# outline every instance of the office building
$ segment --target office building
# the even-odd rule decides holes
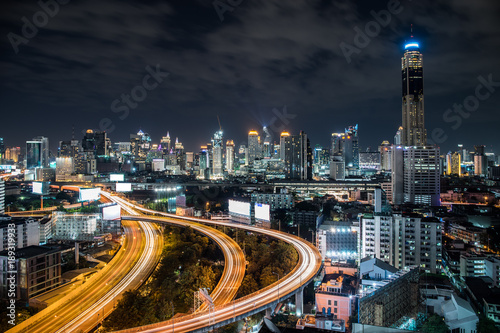
[[[45,168],[49,168],[49,142],[48,138],[39,136],[31,140],[26,142],[26,168],[28,169],[40,167]]]
[[[391,146],[388,141],[383,141],[379,147],[380,157],[380,166],[382,171],[390,171],[391,169],[391,155],[392,151]]]
[[[305,132],[301,131],[299,135],[292,135],[285,138],[285,173],[287,179],[306,180],[312,179],[312,152],[310,146],[310,142]]]
[[[108,152],[107,133],[103,131],[95,131],[88,129],[85,134],[82,140],[82,147],[84,152],[93,153],[95,157],[100,156],[107,156]]]
[[[455,175],[460,176],[462,175],[461,170],[461,153],[459,152],[449,152],[446,156],[446,173],[449,175]]]
[[[15,248],[21,248],[33,245],[39,245],[40,241],[40,225],[38,220],[33,218],[17,217],[12,217],[3,215],[5,216],[0,216],[0,251],[5,250],[9,247],[8,240],[8,235],[9,233],[13,234],[14,243]]]
[[[290,133],[286,131],[283,131],[280,136],[280,160],[284,162],[285,160],[285,150],[286,152],[285,146],[285,142],[286,138],[290,136]]]
[[[478,145],[480,146],[475,146],[474,161],[474,174],[477,176],[486,176],[488,173],[488,161],[484,151],[486,146],[482,145]]]
[[[11,281],[6,279],[12,275],[7,271],[13,271],[15,278],[14,284],[15,286],[15,299],[28,302],[30,298],[55,288],[61,284],[61,251],[57,249],[53,249],[49,247],[35,246],[29,246],[22,249],[15,251],[15,259],[13,263],[9,258],[8,250],[0,252],[0,267],[4,268],[0,275],[0,299],[12,298],[9,294],[10,290]],[[6,269],[12,264],[14,265],[13,269]]]
[[[160,142],[161,143],[161,147],[164,153],[165,154],[169,154],[171,150],[171,139],[168,131],[167,130],[167,135],[163,137],[162,138]]]
[[[151,138],[149,134],[145,133],[141,130],[136,134],[130,134],[130,150],[133,156],[137,159],[141,160],[145,160],[148,152],[151,148]]]
[[[224,173],[223,152],[223,131],[219,129],[214,135],[212,142],[212,157],[213,155],[212,164],[212,178],[222,178]]]
[[[228,140],[226,143],[226,170],[230,175],[234,174],[235,166],[234,159],[235,161],[235,146],[233,140]]]
[[[282,193],[259,193],[255,192],[251,194],[251,200],[252,204],[257,203],[270,205],[271,212],[278,209],[283,209],[288,210],[292,209],[294,205],[294,200],[292,194]]]
[[[99,236],[102,219],[102,214],[94,214],[54,212],[53,215],[53,238],[57,240],[87,241],[93,241],[95,236]]]
[[[434,146],[414,147],[409,147],[393,146],[392,153],[392,164],[391,168],[392,178],[392,196],[393,204],[398,205],[404,203],[432,205],[436,206],[440,205],[440,177],[439,154],[439,148]]]
[[[4,156],[5,156],[4,160],[13,161],[11,162],[18,163],[19,161],[19,156],[21,153],[21,148],[19,147],[8,147],[5,149],[5,153]]]
[[[260,137],[258,132],[254,130],[251,130],[248,135],[248,162],[249,164],[253,162],[254,160],[262,157],[262,150]]]
[[[265,135],[263,142],[262,149],[262,156],[265,158],[271,158],[272,156],[273,144],[272,140],[272,136],[269,130],[265,125],[263,128],[263,133],[264,131]]]
[[[401,145],[406,146],[425,146],[427,142],[427,135],[424,122],[424,101],[423,78],[423,56],[420,51],[418,42],[414,41],[412,36],[411,41],[405,44],[405,51],[402,60],[402,128],[402,132]]]

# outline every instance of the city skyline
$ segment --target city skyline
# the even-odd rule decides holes
[[[27,44],[20,44],[16,53],[7,36],[10,32],[20,34],[23,16],[28,17],[41,8],[17,4],[5,5],[9,9],[2,14],[4,34],[2,58],[4,117],[0,130],[8,146],[23,146],[25,141],[39,135],[48,136],[53,151],[57,141],[71,139],[71,127],[75,123],[76,139],[87,128],[99,129],[101,120],[108,117],[115,128],[108,136],[114,141],[123,141],[141,128],[158,141],[168,130],[181,138],[188,151],[196,151],[219,128],[217,120],[219,115],[225,136],[237,144],[244,141],[248,130],[268,125],[284,107],[293,118],[287,119],[286,130],[295,133],[305,131],[313,144],[328,146],[330,134],[358,122],[360,129],[360,147],[375,149],[384,140],[391,140],[400,124],[399,73],[398,64],[411,24],[425,54],[426,128],[431,139],[433,129],[442,129],[447,139],[437,143],[445,153],[461,143],[468,147],[485,143],[489,152],[499,135],[494,129],[497,115],[494,111],[499,99],[493,84],[488,98],[481,100],[477,111],[459,119],[456,113],[445,113],[455,104],[463,104],[483,80],[497,82],[498,64],[494,59],[499,26],[494,19],[499,5],[485,3],[456,5],[442,1],[429,19],[427,3],[400,2],[401,11],[393,15],[390,22],[366,46],[351,54],[348,62],[340,43],[355,45],[356,27],[362,29],[375,19],[371,11],[378,13],[388,8],[388,2],[363,3],[321,7],[318,3],[284,5],[290,16],[280,17],[274,3],[241,3],[234,11],[225,13],[222,23],[212,5],[201,5],[198,11],[176,4],[164,4],[157,8],[127,5],[120,6],[125,31],[110,23],[101,39],[94,31],[104,23],[116,8],[111,1],[107,6],[91,6],[72,3],[64,6]],[[113,102],[142,82],[144,76],[156,70],[158,64],[160,70],[167,72],[154,90],[122,119],[111,109]],[[66,22],[93,14],[99,18],[95,25],[76,33],[78,26],[68,30]],[[302,16],[313,32],[300,34],[289,25]],[[21,114],[28,116],[21,132],[9,125]],[[140,31],[133,28],[133,18],[144,20],[147,14],[149,20]],[[190,24],[189,34],[175,35],[176,23],[180,30]],[[477,136],[482,132],[490,132],[489,143]],[[153,25],[166,16],[170,19],[163,26]],[[153,45],[150,52],[143,51],[145,44]],[[122,52],[113,62],[109,61],[116,52]],[[352,20],[340,18],[348,12]],[[111,40],[116,44],[114,49],[108,44]],[[66,46],[59,49],[54,46],[59,43]],[[102,48],[101,52],[92,51],[98,46]],[[243,31],[253,33],[243,37]]]

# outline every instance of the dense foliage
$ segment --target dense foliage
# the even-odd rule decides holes
[[[193,305],[193,295],[200,287],[214,289],[223,270],[222,262],[223,256],[216,244],[212,242],[206,237],[197,234],[190,228],[182,229],[167,226],[164,232],[165,244],[159,266],[147,283],[138,290],[126,292],[123,297],[118,303],[115,311],[103,322],[104,331],[112,331],[167,320],[172,317],[173,313],[186,313],[190,311]]]

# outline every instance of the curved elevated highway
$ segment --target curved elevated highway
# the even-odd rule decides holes
[[[264,234],[274,237],[290,244],[296,249],[299,255],[299,261],[295,268],[288,274],[275,283],[254,293],[224,305],[219,305],[211,312],[205,311],[158,323],[120,331],[121,332],[165,332],[174,330],[178,332],[205,332],[243,318],[255,313],[275,307],[279,302],[295,294],[297,298],[298,303],[302,303],[302,292],[304,287],[314,278],[321,268],[322,262],[320,253],[312,244],[296,236],[281,232],[252,226],[228,222],[222,222],[196,218],[182,217],[176,215],[158,212],[153,210],[145,209],[121,199],[123,204],[142,212],[161,216],[142,216],[138,218],[133,216],[123,216],[122,220],[137,219],[141,221],[170,224],[179,221],[188,221],[207,224],[221,225]],[[301,304],[297,309],[301,312]]]

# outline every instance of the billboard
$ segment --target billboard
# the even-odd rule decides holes
[[[90,201],[99,200],[100,198],[100,193],[101,189],[99,188],[80,188],[79,193],[79,201]]]
[[[248,217],[250,217],[250,204],[249,202],[245,202],[233,200],[229,200],[229,213],[241,215]]]
[[[115,205],[106,206],[102,208],[102,219],[105,220],[119,220],[121,217],[121,210],[120,206],[115,204]]]
[[[33,188],[32,191],[33,194],[46,195],[49,193],[49,183],[47,182],[33,182],[32,185]]]
[[[124,181],[124,174],[110,174],[109,177],[110,177],[110,181],[118,181],[116,182]]]
[[[270,205],[266,204],[255,203],[254,205],[255,215],[255,219],[261,220],[270,221]]]
[[[116,183],[116,192],[132,192],[132,184],[130,183]]]

